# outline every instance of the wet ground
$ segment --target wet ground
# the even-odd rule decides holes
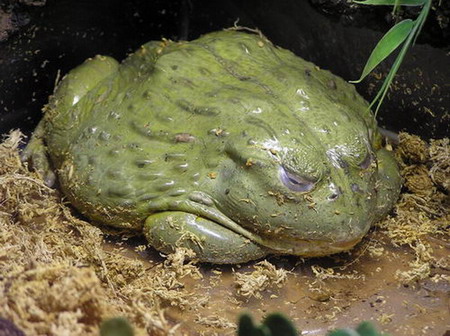
[[[333,257],[304,260],[293,257],[275,257],[267,259],[275,269],[286,271],[286,276],[278,285],[272,269],[262,268],[273,276],[264,277],[254,269],[256,262],[236,267],[224,266],[199,265],[203,279],[185,279],[184,285],[200,298],[204,297],[207,304],[196,306],[192,309],[167,308],[167,316],[172,322],[181,323],[179,330],[190,334],[220,334],[233,335],[237,314],[245,311],[250,313],[259,321],[267,314],[275,311],[280,312],[291,318],[302,335],[323,335],[330,329],[358,325],[361,321],[370,320],[385,332],[394,335],[444,335],[450,328],[449,296],[450,288],[448,269],[433,269],[429,277],[418,283],[408,284],[399,282],[399,272],[407,272],[411,270],[410,263],[416,259],[411,247],[395,247],[382,231],[375,229],[368,236],[355,250],[348,254],[341,254]],[[438,259],[448,259],[450,247],[448,240],[436,238],[429,238],[430,246],[434,251],[434,257]],[[121,252],[129,258],[160,261],[160,257],[154,253],[134,253],[133,244],[125,244],[126,250]],[[237,275],[246,275],[245,281],[253,281],[254,293],[242,293]],[[265,281],[269,284],[265,290],[258,291],[258,284]],[[114,244],[109,243],[106,248],[113,248]]]

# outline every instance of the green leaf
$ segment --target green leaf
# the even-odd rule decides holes
[[[263,324],[267,326],[271,332],[271,336],[297,336],[298,334],[296,329],[292,323],[283,315],[279,313],[274,313],[267,316],[263,322]]]
[[[401,0],[395,0],[395,2],[393,6],[392,14],[395,15],[395,13],[397,13],[400,6],[400,4]]]
[[[410,33],[414,25],[413,21],[409,19],[404,20],[397,24],[388,31],[378,43],[372,52],[364,68],[361,77],[357,80],[349,82],[353,83],[359,83],[380,63],[388,56],[402,43],[403,43]]]
[[[119,317],[115,317],[117,318],[112,318],[105,321],[101,324],[100,331],[100,336],[134,336],[133,329],[129,323],[125,318]]]
[[[339,329],[341,330],[336,330],[331,332],[326,335],[328,336],[361,336],[356,331],[349,329]]]
[[[353,2],[358,4],[367,5],[389,5],[396,6],[394,5],[411,6],[421,6],[425,4],[429,0],[372,0],[360,1],[354,0]]]
[[[294,326],[290,320],[283,315],[279,313],[274,313],[267,316],[263,322],[263,323],[259,325],[255,325],[252,318],[249,314],[242,314],[239,319],[237,334],[239,336],[299,336]]]
[[[397,57],[382,86],[376,96],[370,104],[370,109],[378,100],[378,103],[375,112],[375,116],[376,116],[381,105],[395,76],[404,58],[407,51],[417,36],[419,30],[423,25],[423,23],[426,19],[431,5],[431,1],[428,1],[422,10],[417,20],[414,22],[413,29],[407,38]]]
[[[383,335],[384,334],[379,333],[375,328],[370,322],[365,321],[361,323],[360,323],[356,329],[354,330],[349,328],[334,330],[328,333],[327,336],[383,336]],[[388,336],[389,335],[385,335],[384,336]]]
[[[419,35],[428,16],[429,11],[431,6],[431,0],[428,0],[424,7],[423,8],[419,16],[416,21],[419,22],[415,25],[417,25],[417,27],[413,33],[414,33],[414,38],[412,44],[414,45],[418,36]]]
[[[253,321],[250,315],[246,314],[242,314],[239,319],[238,328],[237,332],[238,336],[244,336],[251,335],[253,334],[255,329],[256,329],[253,323]]]
[[[264,326],[256,326],[253,322],[253,321],[252,317],[248,314],[242,314],[239,319],[237,334],[239,336],[271,336],[270,330],[268,330],[268,328]]]
[[[365,322],[360,323],[356,329],[356,330],[360,335],[367,336],[380,336],[381,334],[377,332],[377,331],[373,325],[369,322],[365,321]]]

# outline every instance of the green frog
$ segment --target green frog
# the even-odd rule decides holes
[[[304,257],[323,256],[351,249],[367,233],[371,225],[389,212],[398,197],[401,181],[393,154],[383,146],[383,138],[365,100],[344,80],[271,43],[263,35],[234,30],[226,30],[207,34],[191,42],[153,41],[144,45],[120,64],[109,56],[95,56],[69,72],[58,85],[45,108],[45,114],[23,155],[45,179],[48,185],[57,181],[63,193],[76,209],[94,222],[143,232],[151,246],[167,254],[179,246],[193,249],[199,261],[214,263],[241,263],[271,254],[296,255]]]

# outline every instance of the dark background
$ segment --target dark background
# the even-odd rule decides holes
[[[219,1],[189,0],[22,0],[0,0],[0,135],[18,127],[28,135],[42,116],[41,109],[52,92],[58,71],[62,75],[88,58],[98,54],[110,55],[120,60],[147,41],[163,38],[176,39],[195,39],[201,34],[231,26],[238,20],[240,25],[259,29],[276,44],[293,51],[298,55],[349,80],[358,78],[371,51],[381,37],[396,22],[388,7],[362,8],[342,0],[272,0],[223,0]],[[437,1],[416,46],[409,51],[393,87],[378,116],[380,125],[394,131],[404,130],[430,138],[449,136],[450,66],[448,15],[448,4],[444,0],[441,5]],[[389,59],[375,74],[356,87],[369,102],[382,82],[376,78],[389,70]],[[404,17],[415,17],[418,9],[408,8],[400,14]]]

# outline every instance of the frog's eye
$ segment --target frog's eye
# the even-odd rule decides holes
[[[368,152],[365,157],[364,159],[359,165],[360,168],[365,169],[369,168],[370,164],[371,165],[373,158],[371,153],[369,152]]]
[[[300,192],[305,192],[309,191],[314,187],[315,183],[303,177],[294,174],[285,169],[283,166],[280,166],[280,178],[283,184],[289,189],[293,191]]]

